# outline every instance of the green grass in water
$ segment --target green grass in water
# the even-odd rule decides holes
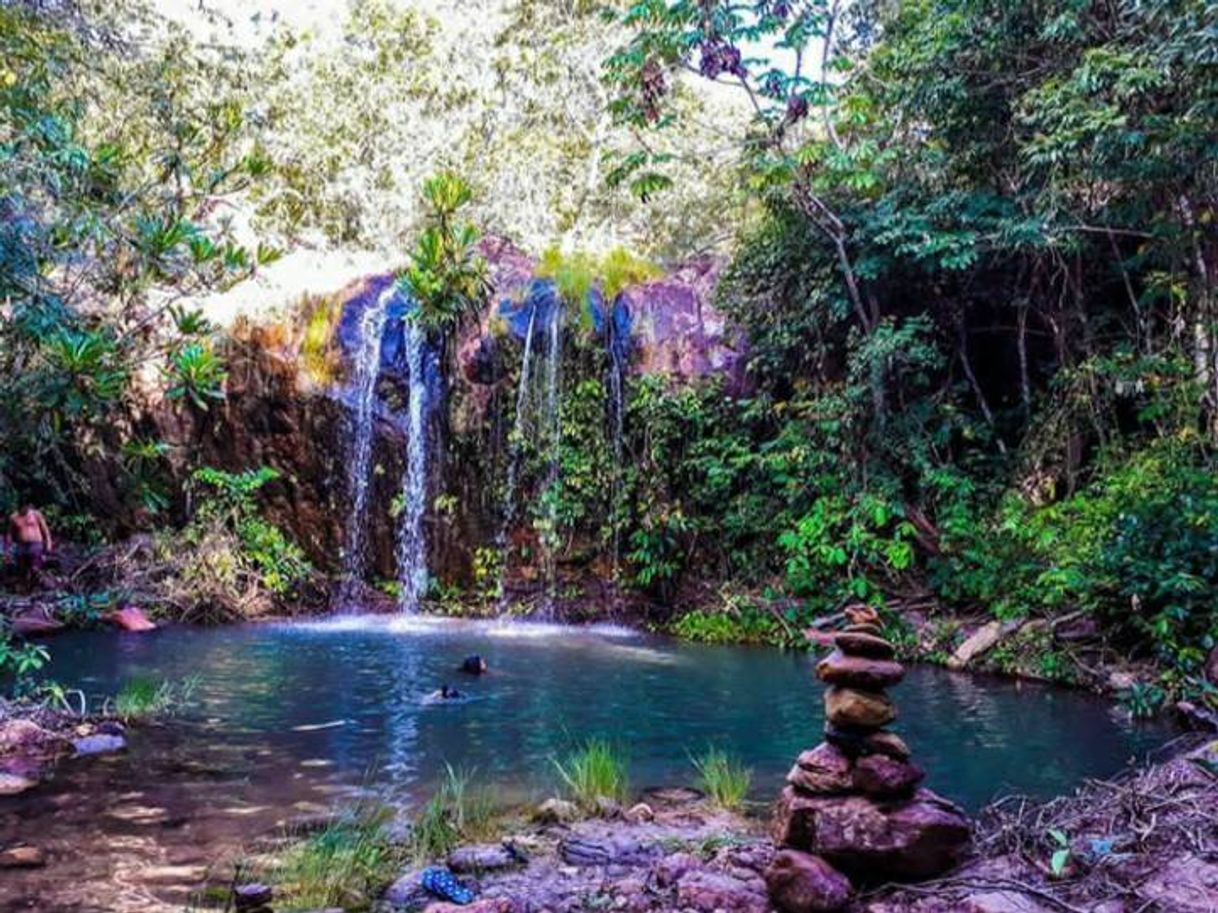
[[[709,748],[702,756],[691,759],[698,776],[698,784],[716,806],[729,810],[739,809],[744,803],[752,782],[752,771],[737,759],[716,748]]]
[[[197,679],[189,678],[177,682],[165,681],[157,682],[141,676],[126,681],[115,697],[113,706],[115,715],[125,722],[129,722],[171,715],[189,702],[197,685]]]

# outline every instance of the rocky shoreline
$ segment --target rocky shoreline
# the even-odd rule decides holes
[[[1038,805],[1009,799],[986,810],[976,828],[974,849],[945,877],[915,885],[873,884],[838,909],[851,913],[1124,913],[1211,913],[1218,891],[1218,832],[1207,820],[1218,805],[1218,742],[1194,747],[1108,782],[1089,784],[1073,796]],[[423,910],[427,913],[579,913],[592,909],[629,913],[769,913],[776,908],[765,883],[784,862],[764,823],[713,809],[694,791],[669,790],[643,795],[644,802],[625,813],[579,821],[554,820],[504,838],[502,843],[463,847],[449,856],[448,865],[478,896],[471,904],[461,906],[434,899],[420,886],[420,870],[407,871],[386,893],[379,911]],[[1048,832],[1066,827],[1069,859],[1057,873],[1051,864],[1058,845]],[[1135,801],[1139,794],[1161,803]],[[809,903],[803,910],[825,909]]]

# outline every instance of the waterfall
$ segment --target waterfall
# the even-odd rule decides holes
[[[428,409],[425,365],[426,347],[426,332],[409,313],[404,317],[405,350],[409,382],[407,448],[403,488],[403,508],[400,515],[397,546],[397,559],[400,588],[400,608],[406,612],[416,612],[428,585],[427,551],[424,521],[427,503],[427,427]]]
[[[628,323],[629,317],[620,297],[606,307],[605,320],[606,345],[610,358],[608,369],[608,399],[609,429],[613,462],[611,478],[609,514],[612,533],[611,548],[612,573],[615,581],[619,575],[621,546],[620,542],[623,483],[623,444],[625,413],[625,393],[626,373],[628,369],[630,340]],[[619,326],[619,312],[625,316],[621,322],[626,326]]]
[[[557,550],[560,544],[558,529],[558,504],[561,480],[560,454],[561,436],[560,383],[561,353],[561,309],[556,301],[549,314],[544,370],[545,392],[541,425],[539,435],[547,449],[548,465],[542,497],[544,524],[540,538],[543,563],[547,585],[545,615],[551,614],[557,589]]]
[[[368,496],[371,480],[371,461],[375,432],[377,406],[376,389],[381,363],[382,340],[390,302],[396,291],[391,283],[361,315],[359,326],[359,347],[355,355],[354,406],[352,413],[351,453],[348,465],[348,490],[349,501],[345,532],[342,577],[339,595],[339,605],[348,606],[356,594],[356,588],[365,575]]]
[[[527,404],[537,307],[535,302],[530,310],[522,358],[514,421],[509,440],[510,450],[507,471],[504,516],[496,541],[497,550],[503,560],[499,583],[501,610],[504,606],[503,580],[510,529],[516,518],[516,500],[522,439],[524,435],[525,413]]]

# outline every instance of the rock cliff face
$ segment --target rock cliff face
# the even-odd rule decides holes
[[[346,513],[350,500],[348,473],[353,431],[354,383],[363,316],[394,283],[391,273],[373,274],[336,290],[322,289],[291,306],[286,322],[275,324],[239,322],[231,331],[226,401],[209,414],[189,416],[162,406],[153,412],[161,434],[195,461],[233,470],[270,464],[283,474],[267,490],[270,518],[292,533],[319,567],[337,571],[341,561]],[[480,317],[462,330],[448,368],[434,349],[429,354],[427,382],[430,401],[427,529],[431,572],[444,580],[468,581],[475,551],[502,536],[503,481],[517,393],[517,372],[531,321],[540,327],[559,302],[553,282],[536,277],[534,260],[504,240],[489,239],[482,244],[495,291]],[[704,257],[678,267],[660,279],[628,289],[607,303],[593,292],[587,305],[595,338],[604,340],[625,375],[660,374],[676,385],[720,375],[729,391],[744,388],[745,339],[711,303],[719,264]],[[409,391],[404,352],[404,322],[408,301],[391,303],[380,344],[367,519],[368,574],[391,579],[395,572],[393,503],[400,495],[407,435],[404,417]]]

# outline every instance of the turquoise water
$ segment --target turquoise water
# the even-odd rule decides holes
[[[689,756],[713,745],[728,749],[754,768],[757,798],[774,797],[796,754],[820,741],[822,688],[812,675],[814,657],[765,648],[696,646],[640,635],[624,629],[460,623],[409,617],[346,617],[321,622],[199,629],[177,627],[141,636],[84,631],[54,640],[52,676],[101,698],[135,675],[161,679],[198,678],[193,699],[174,733],[185,747],[223,745],[229,756],[258,759],[246,776],[282,782],[284,776],[377,788],[412,801],[434,784],[446,763],[469,768],[519,794],[539,795],[555,787],[552,760],[586,737],[610,738],[628,752],[635,787],[692,782]],[[1070,790],[1088,777],[1107,776],[1171,738],[1169,728],[1127,722],[1110,704],[1079,692],[918,668],[893,693],[902,714],[896,726],[929,774],[928,785],[974,809],[1002,793],[1020,792],[1045,797]],[[492,672],[477,680],[455,671],[463,656],[477,652],[487,658]],[[446,682],[467,693],[465,701],[429,703],[426,695]]]

